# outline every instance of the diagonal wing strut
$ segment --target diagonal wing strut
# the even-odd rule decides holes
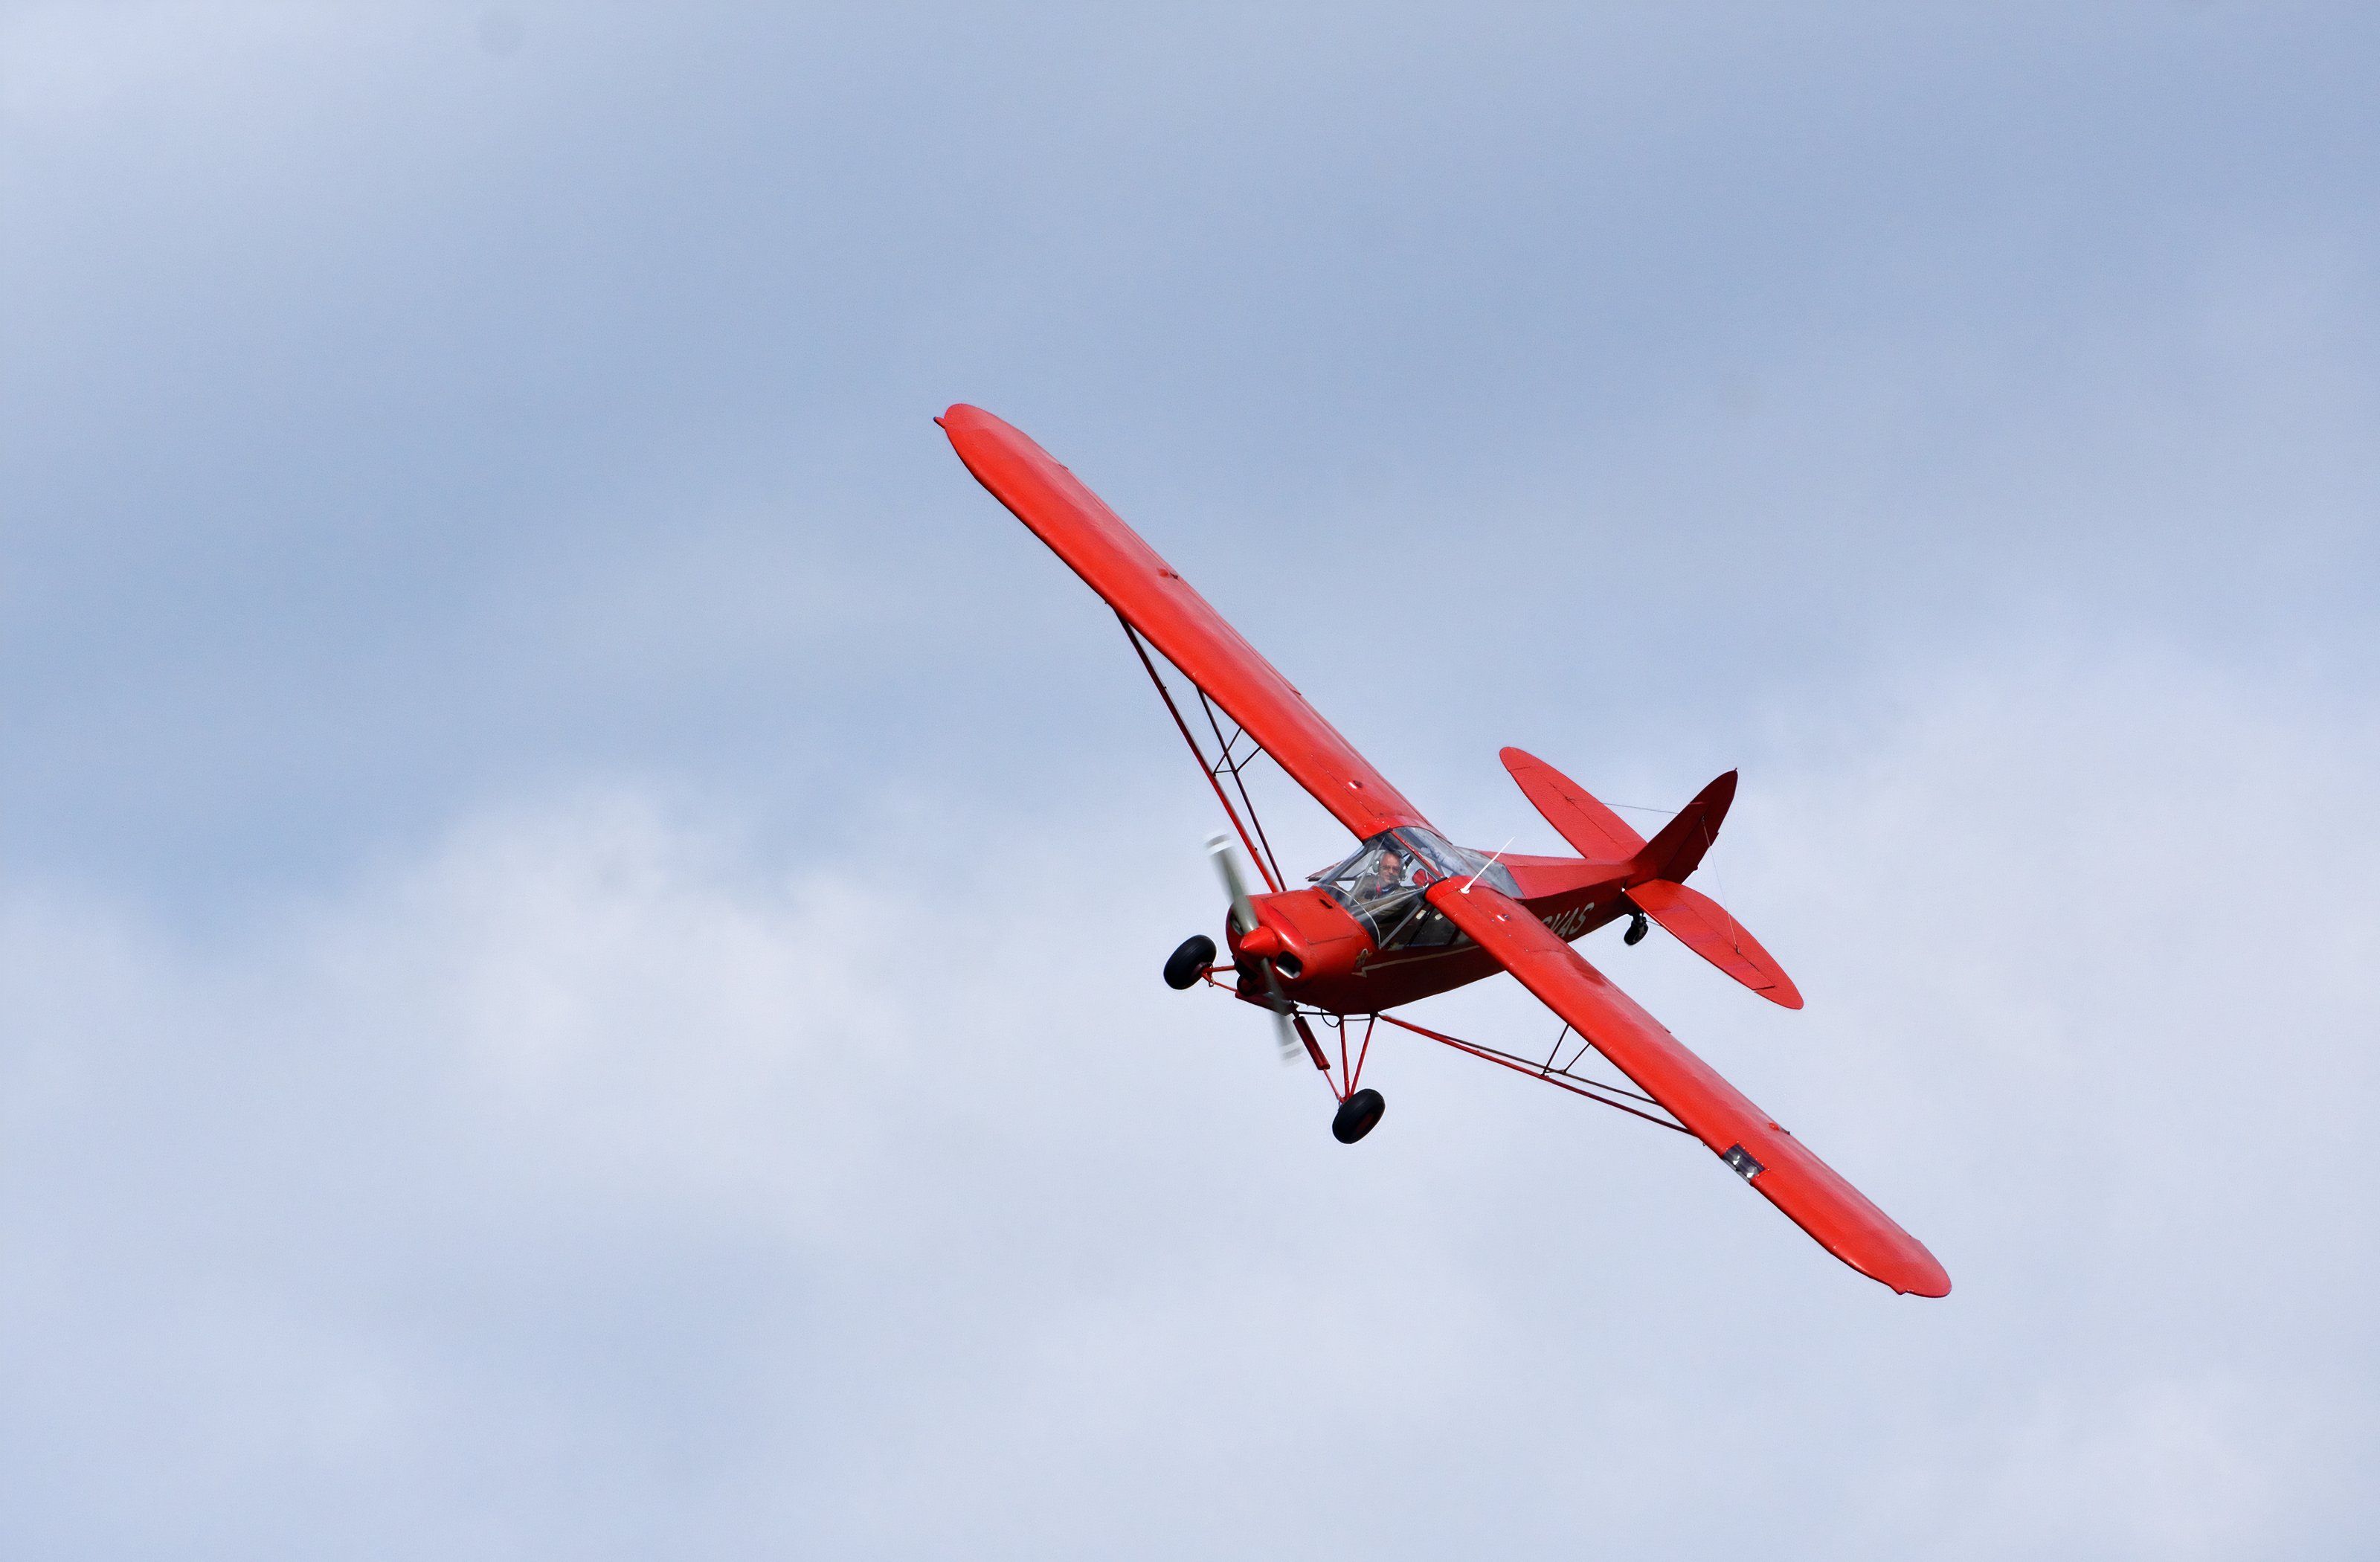
[[[1822,1246],[1853,1268],[1901,1293],[1940,1298],[1951,1289],[1948,1274],[1926,1248],[1745,1097],[1520,904],[1484,883],[1469,890],[1451,879],[1431,885],[1427,899],[1526,987]]]

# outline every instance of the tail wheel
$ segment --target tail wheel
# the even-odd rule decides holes
[[[1629,928],[1623,936],[1623,944],[1632,946],[1641,942],[1647,934],[1649,923],[1643,910],[1633,912]]]
[[[1376,1090],[1366,1088],[1353,1092],[1340,1105],[1333,1118],[1331,1129],[1334,1138],[1342,1144],[1352,1144],[1361,1140],[1378,1123],[1385,1111],[1385,1098]]]
[[[1200,934],[1184,940],[1165,962],[1162,975],[1168,986],[1177,991],[1189,989],[1212,967],[1217,952],[1215,942]]]

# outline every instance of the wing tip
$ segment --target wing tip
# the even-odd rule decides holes
[[[1946,1270],[1935,1256],[1913,1238],[1906,1238],[1913,1252],[1896,1256],[1897,1262],[1890,1264],[1888,1273],[1878,1273],[1855,1265],[1899,1294],[1932,1299],[1947,1298],[1952,1290],[1952,1282]]]

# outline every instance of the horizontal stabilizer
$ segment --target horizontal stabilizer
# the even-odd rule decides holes
[[[1772,956],[1725,909],[1694,889],[1663,879],[1636,885],[1628,895],[1640,909],[1694,951],[1751,990],[1790,1009],[1800,1009],[1804,1003],[1798,990]]]
[[[1645,846],[1642,838],[1612,811],[1552,766],[1514,747],[1501,749],[1500,758],[1532,804],[1572,848],[1592,861],[1627,862]]]

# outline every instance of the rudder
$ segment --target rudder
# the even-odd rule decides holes
[[[1738,774],[1731,770],[1714,779],[1682,809],[1634,856],[1634,868],[1645,877],[1682,883],[1696,868],[1715,840],[1719,826],[1730,806],[1737,787]]]

